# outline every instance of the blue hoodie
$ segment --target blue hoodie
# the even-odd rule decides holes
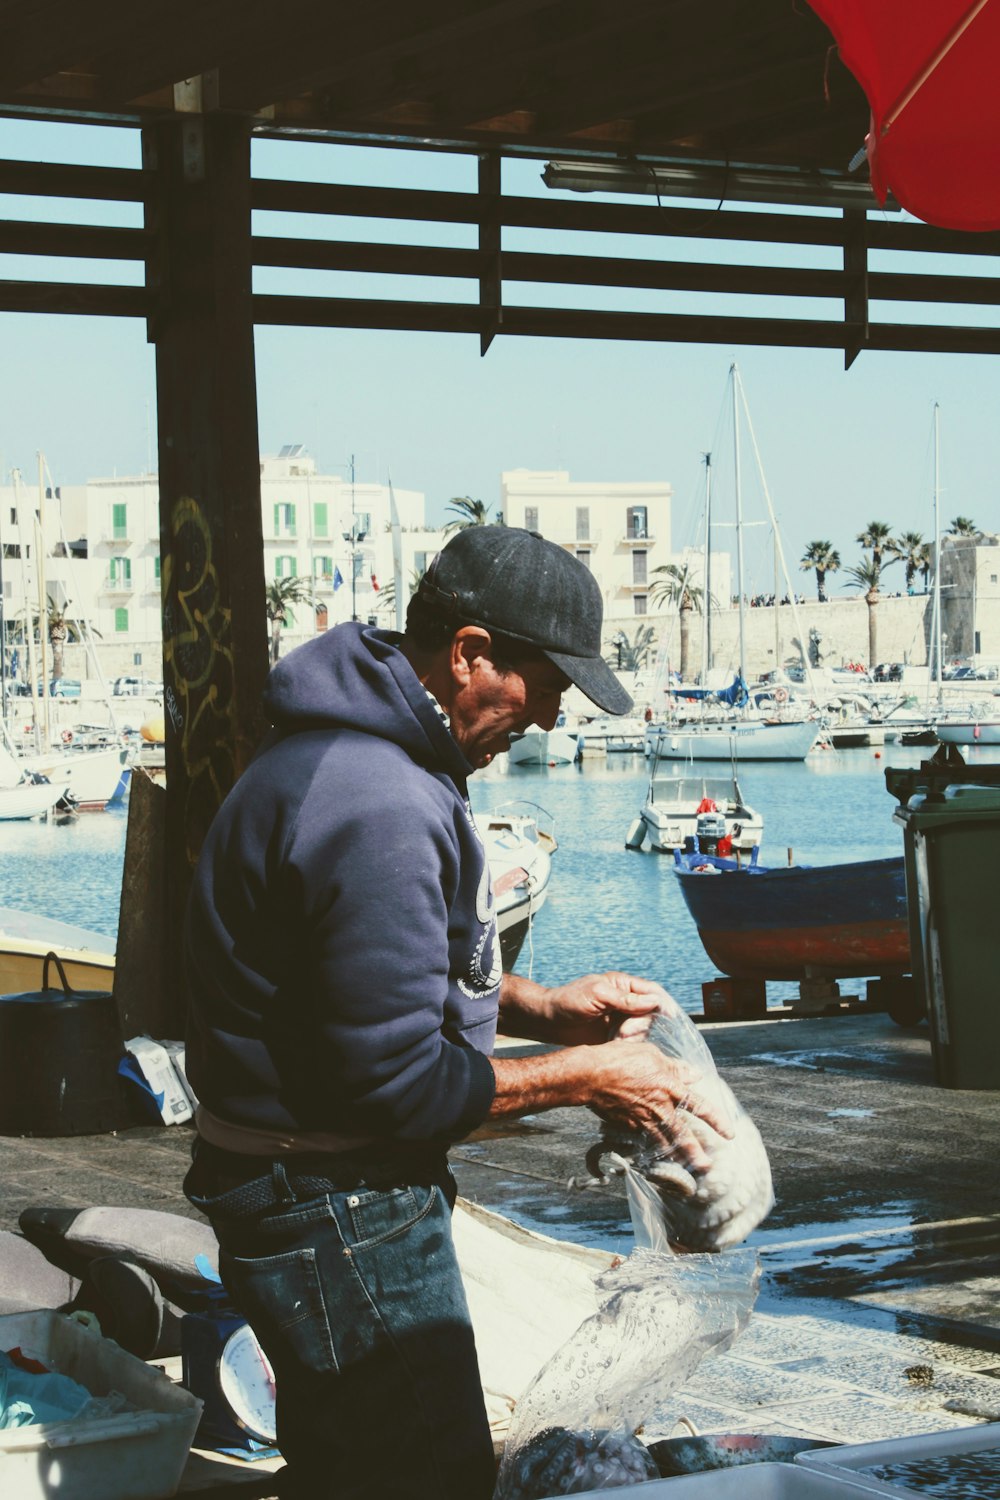
[[[486,1117],[495,1091],[489,1057],[495,1038],[501,967],[488,867],[465,793],[471,768],[391,634],[345,623],[295,650],[271,672],[263,703],[275,729],[215,816],[197,867],[188,911],[185,958],[191,1001],[186,1063],[193,1089],[211,1113],[237,1124],[368,1138],[448,1142],[463,1137]]]

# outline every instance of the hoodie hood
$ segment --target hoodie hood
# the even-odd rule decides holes
[[[421,766],[442,768],[463,784],[473,769],[440,717],[422,684],[399,648],[403,636],[347,621],[296,648],[272,669],[262,698],[265,713],[279,735],[320,729],[347,728],[398,744]]]

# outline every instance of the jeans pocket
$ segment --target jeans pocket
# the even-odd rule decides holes
[[[221,1251],[219,1264],[223,1281],[265,1348],[273,1352],[272,1359],[277,1363],[281,1357],[279,1351],[287,1352],[299,1366],[320,1373],[337,1372],[338,1364],[315,1248],[306,1247],[276,1255],[245,1258]]]
[[[381,1190],[361,1190],[347,1196],[346,1202],[353,1234],[352,1251],[357,1252],[368,1250],[408,1233],[417,1226],[434,1210],[438,1200],[438,1190],[435,1185],[425,1186],[404,1186]]]

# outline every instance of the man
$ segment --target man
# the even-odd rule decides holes
[[[622,974],[591,975],[551,990],[502,972],[488,867],[468,803],[466,781],[532,723],[551,728],[571,681],[605,712],[624,713],[632,703],[601,657],[602,598],[592,574],[563,549],[527,531],[492,525],[460,531],[434,560],[409,607],[404,636],[347,623],[299,648],[272,671],[265,700],[275,730],[219,811],[199,861],[189,912],[185,962],[193,1001],[186,1064],[201,1105],[188,1196],[210,1216],[220,1242],[222,1278],[254,1328],[275,1373],[285,1496],[347,1500],[489,1500],[495,1472],[468,1314],[449,1227],[454,1191],[446,1149],[488,1119],[575,1104],[663,1134],[696,1171],[705,1155],[674,1113],[680,1102],[725,1130],[690,1090],[695,1076],[641,1039],[661,993],[654,984]],[[516,1035],[563,1043],[560,1051],[518,1059],[492,1056],[497,1025]]]

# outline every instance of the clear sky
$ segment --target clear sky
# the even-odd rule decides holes
[[[840,551],[845,570],[861,557],[854,537],[870,519],[884,520],[894,529],[933,533],[932,411],[940,403],[941,520],[967,514],[983,529],[1000,531],[1000,360],[985,356],[863,354],[848,373],[838,352],[499,338],[482,360],[476,337],[267,327],[256,334],[261,451],[303,441],[325,471],[336,472],[355,456],[358,477],[425,491],[430,522],[438,523],[451,496],[467,494],[497,504],[502,470],[517,468],[565,468],[576,480],[668,480],[674,487],[673,545],[699,544],[704,485],[703,452],[714,451],[715,517],[733,515],[732,446],[726,387],[731,362],[739,365],[787,558],[801,592],[815,587],[797,563],[809,540],[827,539]],[[0,314],[0,468],[34,476],[39,449],[59,484],[155,467],[155,391],[152,354],[141,323],[129,320]],[[264,176],[474,189],[475,159],[260,140],[254,146],[254,172]],[[138,132],[0,121],[0,157],[138,165]],[[389,291],[359,276],[263,271],[257,274],[257,290],[474,298],[472,285],[398,281]],[[681,295],[517,288],[510,297],[593,306],[685,311],[704,305]],[[139,224],[138,207],[9,198],[0,200],[0,216]],[[0,256],[0,276],[135,281],[139,267]],[[258,232],[362,237],[371,226],[352,221],[258,214]],[[612,236],[582,236],[560,249],[646,256],[658,254],[655,241],[631,245]],[[539,164],[505,165],[505,190],[544,195]],[[376,238],[444,243],[435,226],[378,224]],[[771,252],[738,245],[713,249],[713,254],[804,264],[803,251]],[[763,517],[752,455],[744,434],[745,516]],[[837,307],[758,302],[747,311],[837,316]],[[554,238],[522,232],[505,240],[506,248],[554,249]],[[952,311],[951,321],[992,321],[996,313],[976,308]],[[473,246],[472,229],[455,228],[446,243]],[[749,585],[768,589],[767,566],[761,563]],[[976,274],[996,274],[998,267],[969,259]],[[887,590],[903,585],[899,567],[884,580]],[[715,298],[712,311],[727,311],[734,299]],[[847,584],[843,573],[829,580],[833,591]],[[680,253],[665,240],[663,255]]]

